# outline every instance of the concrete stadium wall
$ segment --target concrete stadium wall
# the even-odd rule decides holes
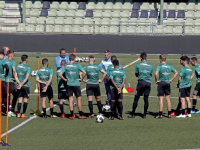
[[[134,54],[138,54],[142,52],[145,52],[149,54],[158,54],[162,53],[167,54],[200,54],[200,36],[146,36],[124,35],[119,36],[117,35],[53,35],[19,34],[0,34],[0,47],[7,46],[16,52],[27,52],[50,53],[58,53],[60,48],[65,48],[67,51],[67,53],[72,53],[75,46],[78,53],[102,53],[108,49],[113,53],[121,53]]]

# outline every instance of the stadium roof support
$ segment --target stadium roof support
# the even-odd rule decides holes
[[[23,14],[22,23],[25,23],[26,13],[26,0],[23,0]]]
[[[163,22],[163,4],[164,0],[160,0],[160,23],[162,26]]]

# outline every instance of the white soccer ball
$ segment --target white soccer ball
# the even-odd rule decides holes
[[[78,58],[77,56],[75,60],[77,61],[75,62],[77,62],[81,61],[80,60],[79,56]]]
[[[88,62],[89,60],[89,58],[85,58],[85,62]]]
[[[101,115],[97,115],[96,120],[96,122],[101,123],[103,123],[104,119],[105,118]]]
[[[37,72],[37,70],[33,70],[31,73],[31,76],[36,76]]]
[[[110,105],[106,104],[104,104],[103,107],[104,111],[109,111],[110,109]]]

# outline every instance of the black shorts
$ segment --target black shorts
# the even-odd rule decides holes
[[[1,86],[2,90],[2,94],[7,94],[7,83],[5,81],[1,81],[2,88]]]
[[[40,97],[42,98],[47,96],[49,100],[53,98],[53,90],[50,84],[49,87],[48,85],[46,92],[41,92],[44,90],[42,88],[46,86],[45,84],[40,84]]]
[[[20,90],[17,90],[18,94],[18,98],[19,97],[27,98],[28,99],[30,95],[30,88],[25,86],[22,86]]]
[[[114,86],[113,89],[111,91],[111,100],[116,100],[121,99],[122,101],[123,97],[123,93],[122,91],[119,95],[118,92],[118,91]]]
[[[66,99],[64,100],[68,99],[67,92],[65,91],[58,91],[58,99]]]
[[[99,84],[87,84],[86,86],[86,90],[87,96],[93,96],[94,93],[94,96],[100,96],[101,95],[100,90]]]
[[[134,95],[141,96],[144,94],[145,96],[149,96],[151,89],[151,83],[147,82],[143,80],[139,80],[136,88],[136,94]]]
[[[17,89],[15,83],[11,82],[9,82],[9,93],[17,93]]]
[[[170,85],[171,84],[162,81],[160,82],[158,82],[157,91],[158,92],[157,96],[164,96],[165,95],[166,96],[171,94]]]
[[[80,86],[69,86],[68,84],[67,91],[69,97],[74,95],[72,94],[74,93],[76,97],[80,97],[81,95],[81,90]]]
[[[181,98],[190,97],[190,95],[191,87],[185,87],[187,88],[183,88],[179,89],[179,97]]]
[[[200,83],[196,84],[196,85],[194,89],[193,95],[198,96],[200,96]]]

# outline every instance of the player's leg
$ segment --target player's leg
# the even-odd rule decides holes
[[[49,100],[50,114],[51,119],[52,118],[56,118],[57,116],[53,114],[53,106],[54,108],[53,99],[53,90],[51,86],[48,86],[46,93]]]
[[[186,94],[187,108],[187,117],[191,117],[191,106],[190,95],[191,87],[188,87],[186,90]]]
[[[12,108],[13,110],[12,109],[13,113],[15,113],[15,109],[18,97],[18,93],[16,92],[17,93],[12,93],[13,97],[12,104]]]
[[[186,97],[185,88],[181,88],[180,90],[179,88],[179,94],[181,103],[181,107],[182,109],[181,114],[178,114],[180,115],[175,117],[179,118],[185,118],[186,117],[185,114],[185,99]]]
[[[114,116],[115,102],[116,98],[118,94],[118,92],[116,88],[114,86],[111,91],[111,99],[110,103],[111,109],[111,117],[110,115],[109,120],[114,120]]]
[[[67,94],[68,92],[67,96],[68,94],[69,103],[70,115],[69,119],[74,119],[74,115],[73,106],[73,86],[67,86]]]
[[[7,83],[5,81],[1,81],[2,89],[2,101],[4,105],[5,109],[6,110],[2,110],[6,112],[7,104]]]
[[[93,98],[93,87],[92,86],[94,85],[88,84],[86,86],[86,90],[88,101],[88,105],[90,113],[90,117],[93,118],[94,118],[93,107],[93,102],[92,104]]]
[[[197,102],[197,96],[200,96],[200,83],[198,83],[194,89],[193,96],[192,95],[193,102],[192,111],[191,109],[191,114],[198,113],[200,113],[200,110],[196,112],[195,109]]]
[[[97,85],[95,85],[94,91],[94,95],[96,99],[97,103],[98,111],[99,109],[99,114],[102,114],[102,109],[101,98],[101,94],[99,84]]]
[[[167,106],[168,112],[168,118],[171,118],[171,104],[170,95],[166,95]]]
[[[17,118],[21,118],[21,107],[23,99],[23,96],[22,98],[20,93],[20,97],[18,99],[18,105],[17,106],[18,110],[17,114]]]
[[[27,109],[28,101],[30,94],[30,88],[28,87],[23,86],[23,101],[24,99],[23,108],[23,112],[21,118],[27,118],[29,117],[25,115]]]
[[[109,80],[108,82],[106,77],[104,80],[105,87],[107,98],[106,103],[108,104],[109,103],[111,99],[110,87]]]
[[[163,109],[163,105],[164,93],[164,83],[163,82],[159,82],[158,84],[157,82],[157,95],[159,99],[159,112],[157,116],[154,117],[156,118],[162,118]]]
[[[59,99],[59,105],[61,113],[61,118],[65,118],[64,110],[63,103],[63,99]]]
[[[22,118],[27,118],[29,117],[25,115],[27,108],[28,102],[28,98],[23,98],[24,101],[23,106],[23,111],[21,117]]]
[[[151,83],[147,83],[146,81],[146,85],[144,91],[144,95],[143,100],[144,98],[144,111],[143,118],[146,118],[146,114],[148,109],[149,103],[148,99],[151,89]]]
[[[47,118],[46,113],[46,96],[44,97],[45,96],[41,97],[42,101],[42,105],[43,115],[44,118]]]
[[[117,96],[118,101],[118,105],[119,117],[120,120],[124,120],[123,115],[122,117],[123,107],[122,101],[123,97],[123,93],[118,94],[118,98]]]

